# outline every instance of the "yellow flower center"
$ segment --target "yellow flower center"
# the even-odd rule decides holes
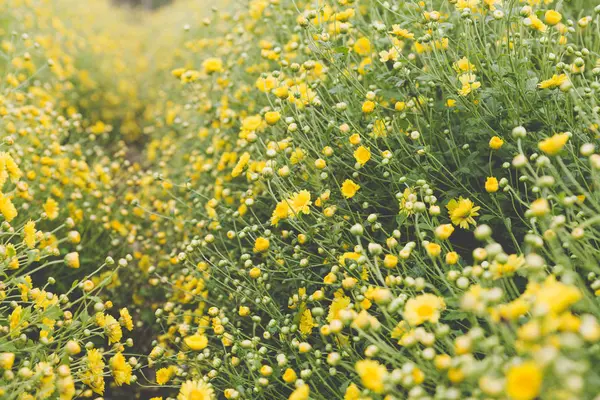
[[[471,211],[471,207],[467,204],[462,204],[464,205],[460,205],[454,212],[457,218],[464,218],[468,217]]]
[[[194,389],[189,393],[188,399],[189,397],[189,400],[205,400],[206,398],[202,390]]]
[[[427,304],[422,304],[417,308],[417,312],[419,316],[424,317],[428,317],[432,315],[433,315],[434,309],[431,305]]]

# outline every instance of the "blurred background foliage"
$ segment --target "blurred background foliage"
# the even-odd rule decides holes
[[[120,6],[141,7],[147,9],[155,9],[168,4],[172,2],[172,0],[113,0],[113,3]]]

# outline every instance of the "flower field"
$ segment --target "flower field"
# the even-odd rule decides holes
[[[154,11],[119,6],[103,0],[0,0],[0,399],[335,400],[600,400],[600,21],[600,3],[592,0],[313,0],[255,0],[214,4],[197,0],[177,0]]]

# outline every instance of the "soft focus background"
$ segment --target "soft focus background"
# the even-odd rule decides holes
[[[147,9],[154,9],[164,5],[168,4],[173,0],[112,0],[114,4],[123,6],[140,7]]]

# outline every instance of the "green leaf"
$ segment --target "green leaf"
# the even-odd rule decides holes
[[[526,81],[526,91],[534,91],[537,89],[537,85],[539,81],[537,77],[532,77]]]
[[[63,315],[63,312],[59,306],[53,306],[48,308],[45,312],[45,316],[48,318],[56,320],[57,319]]]
[[[458,311],[452,311],[444,315],[443,319],[448,321],[461,320],[466,319],[468,315],[466,312]]]

